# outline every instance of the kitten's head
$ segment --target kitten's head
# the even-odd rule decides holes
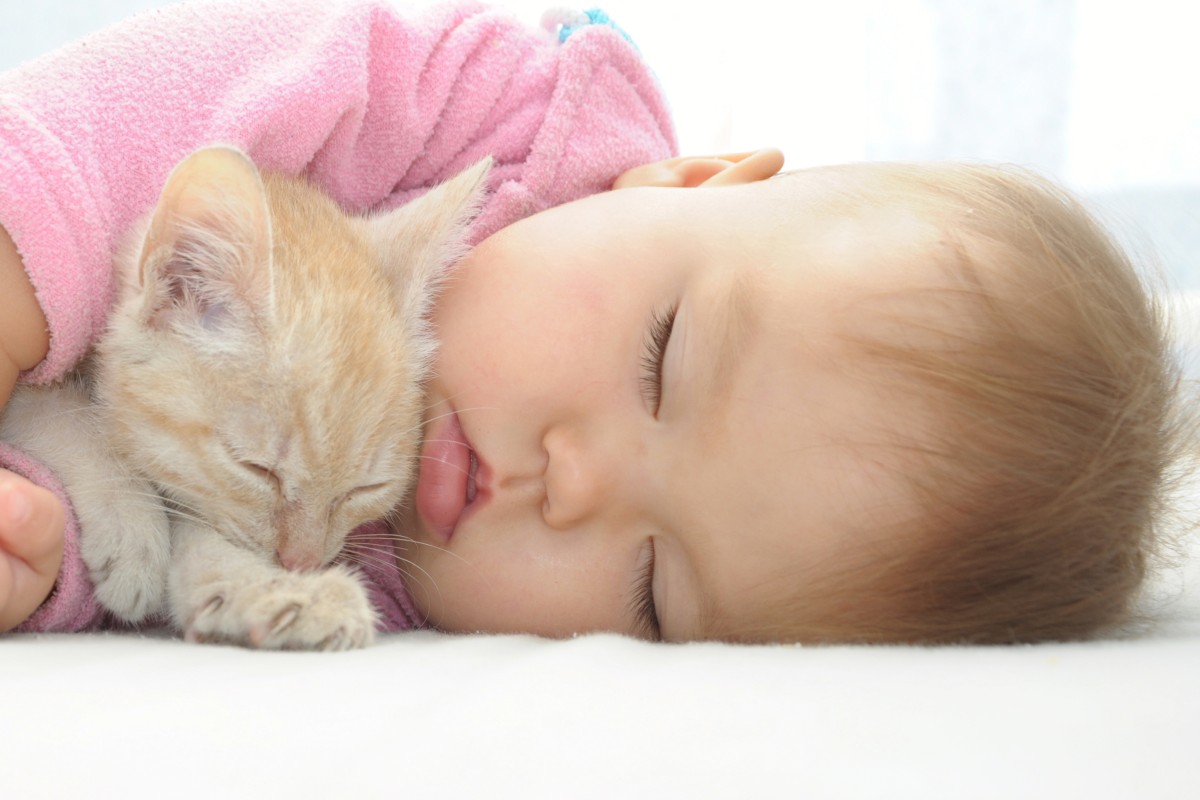
[[[335,559],[353,527],[387,515],[403,498],[413,479],[421,431],[422,385],[435,348],[424,318],[448,265],[464,252],[466,229],[479,207],[490,162],[483,161],[399,210],[368,218],[347,217],[332,201],[301,181],[261,174],[236,150],[215,146],[194,153],[176,167],[126,259],[117,266],[125,285],[98,360],[97,391],[111,425],[111,437],[124,458],[178,504],[180,514],[200,517],[230,539],[294,569],[313,569]]]

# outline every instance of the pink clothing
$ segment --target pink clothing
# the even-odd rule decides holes
[[[553,32],[521,25],[505,13],[469,2],[401,10],[382,0],[281,0],[269,3],[208,3],[177,6],[144,14],[0,76],[0,221],[15,240],[48,321],[51,337],[48,358],[21,380],[48,383],[73,368],[102,330],[113,295],[111,259],[116,241],[138,216],[148,211],[173,164],[205,143],[224,142],[240,146],[263,168],[306,175],[353,212],[399,205],[486,155],[493,155],[492,194],[472,232],[475,241],[524,216],[610,187],[622,170],[675,154],[674,132],[658,85],[635,47],[610,26],[588,24],[561,43]],[[22,630],[75,630],[96,625],[101,618],[78,553],[74,520],[68,523],[68,556],[54,593]],[[410,626],[411,607],[396,576],[372,576],[388,630]],[[22,455],[0,445],[0,464],[61,492],[51,475]]]

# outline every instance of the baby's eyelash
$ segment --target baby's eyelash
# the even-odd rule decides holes
[[[649,329],[641,364],[642,370],[640,381],[642,392],[652,407],[656,416],[662,400],[662,375],[665,352],[672,333],[678,306],[673,305],[667,309],[655,312]]]
[[[653,591],[653,583],[655,563],[655,549],[653,539],[649,539],[649,554],[644,563],[640,568],[635,586],[635,591],[630,604],[633,615],[637,622],[639,629],[647,633],[656,641],[660,641],[662,637]]]

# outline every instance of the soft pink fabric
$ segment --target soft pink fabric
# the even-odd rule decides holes
[[[658,85],[635,48],[608,26],[588,26],[559,44],[554,33],[520,24],[505,12],[467,2],[417,9],[398,9],[388,2],[285,1],[265,3],[202,3],[148,12],[0,76],[0,220],[16,242],[51,328],[50,353],[23,381],[50,382],[72,368],[102,330],[112,298],[111,256],[118,238],[152,203],[172,165],[205,143],[238,144],[262,167],[308,176],[352,211],[399,205],[489,153],[497,161],[490,182],[493,193],[472,233],[476,241],[521,217],[610,187],[615,177],[629,167],[675,154],[675,135]],[[73,578],[82,567],[75,561],[66,567],[54,597],[26,627],[44,630],[77,629],[82,616],[59,612],[87,587]],[[0,463],[48,484],[38,466],[8,451]],[[389,615],[388,627],[407,627],[408,618],[398,611]]]

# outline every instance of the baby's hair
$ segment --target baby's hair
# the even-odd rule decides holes
[[[854,317],[871,322],[849,326],[845,352],[850,371],[927,409],[928,425],[890,433],[917,509],[904,529],[890,532],[871,557],[797,593],[791,617],[772,638],[833,641],[1010,643],[1084,638],[1129,623],[1147,572],[1162,547],[1173,488],[1194,440],[1194,423],[1181,399],[1182,381],[1163,310],[1124,252],[1074,197],[1049,181],[1019,168],[970,164],[879,164],[857,166],[875,177],[842,197],[847,206],[908,208],[941,231],[934,258],[944,261],[950,280],[927,292],[906,290],[873,296]]]

